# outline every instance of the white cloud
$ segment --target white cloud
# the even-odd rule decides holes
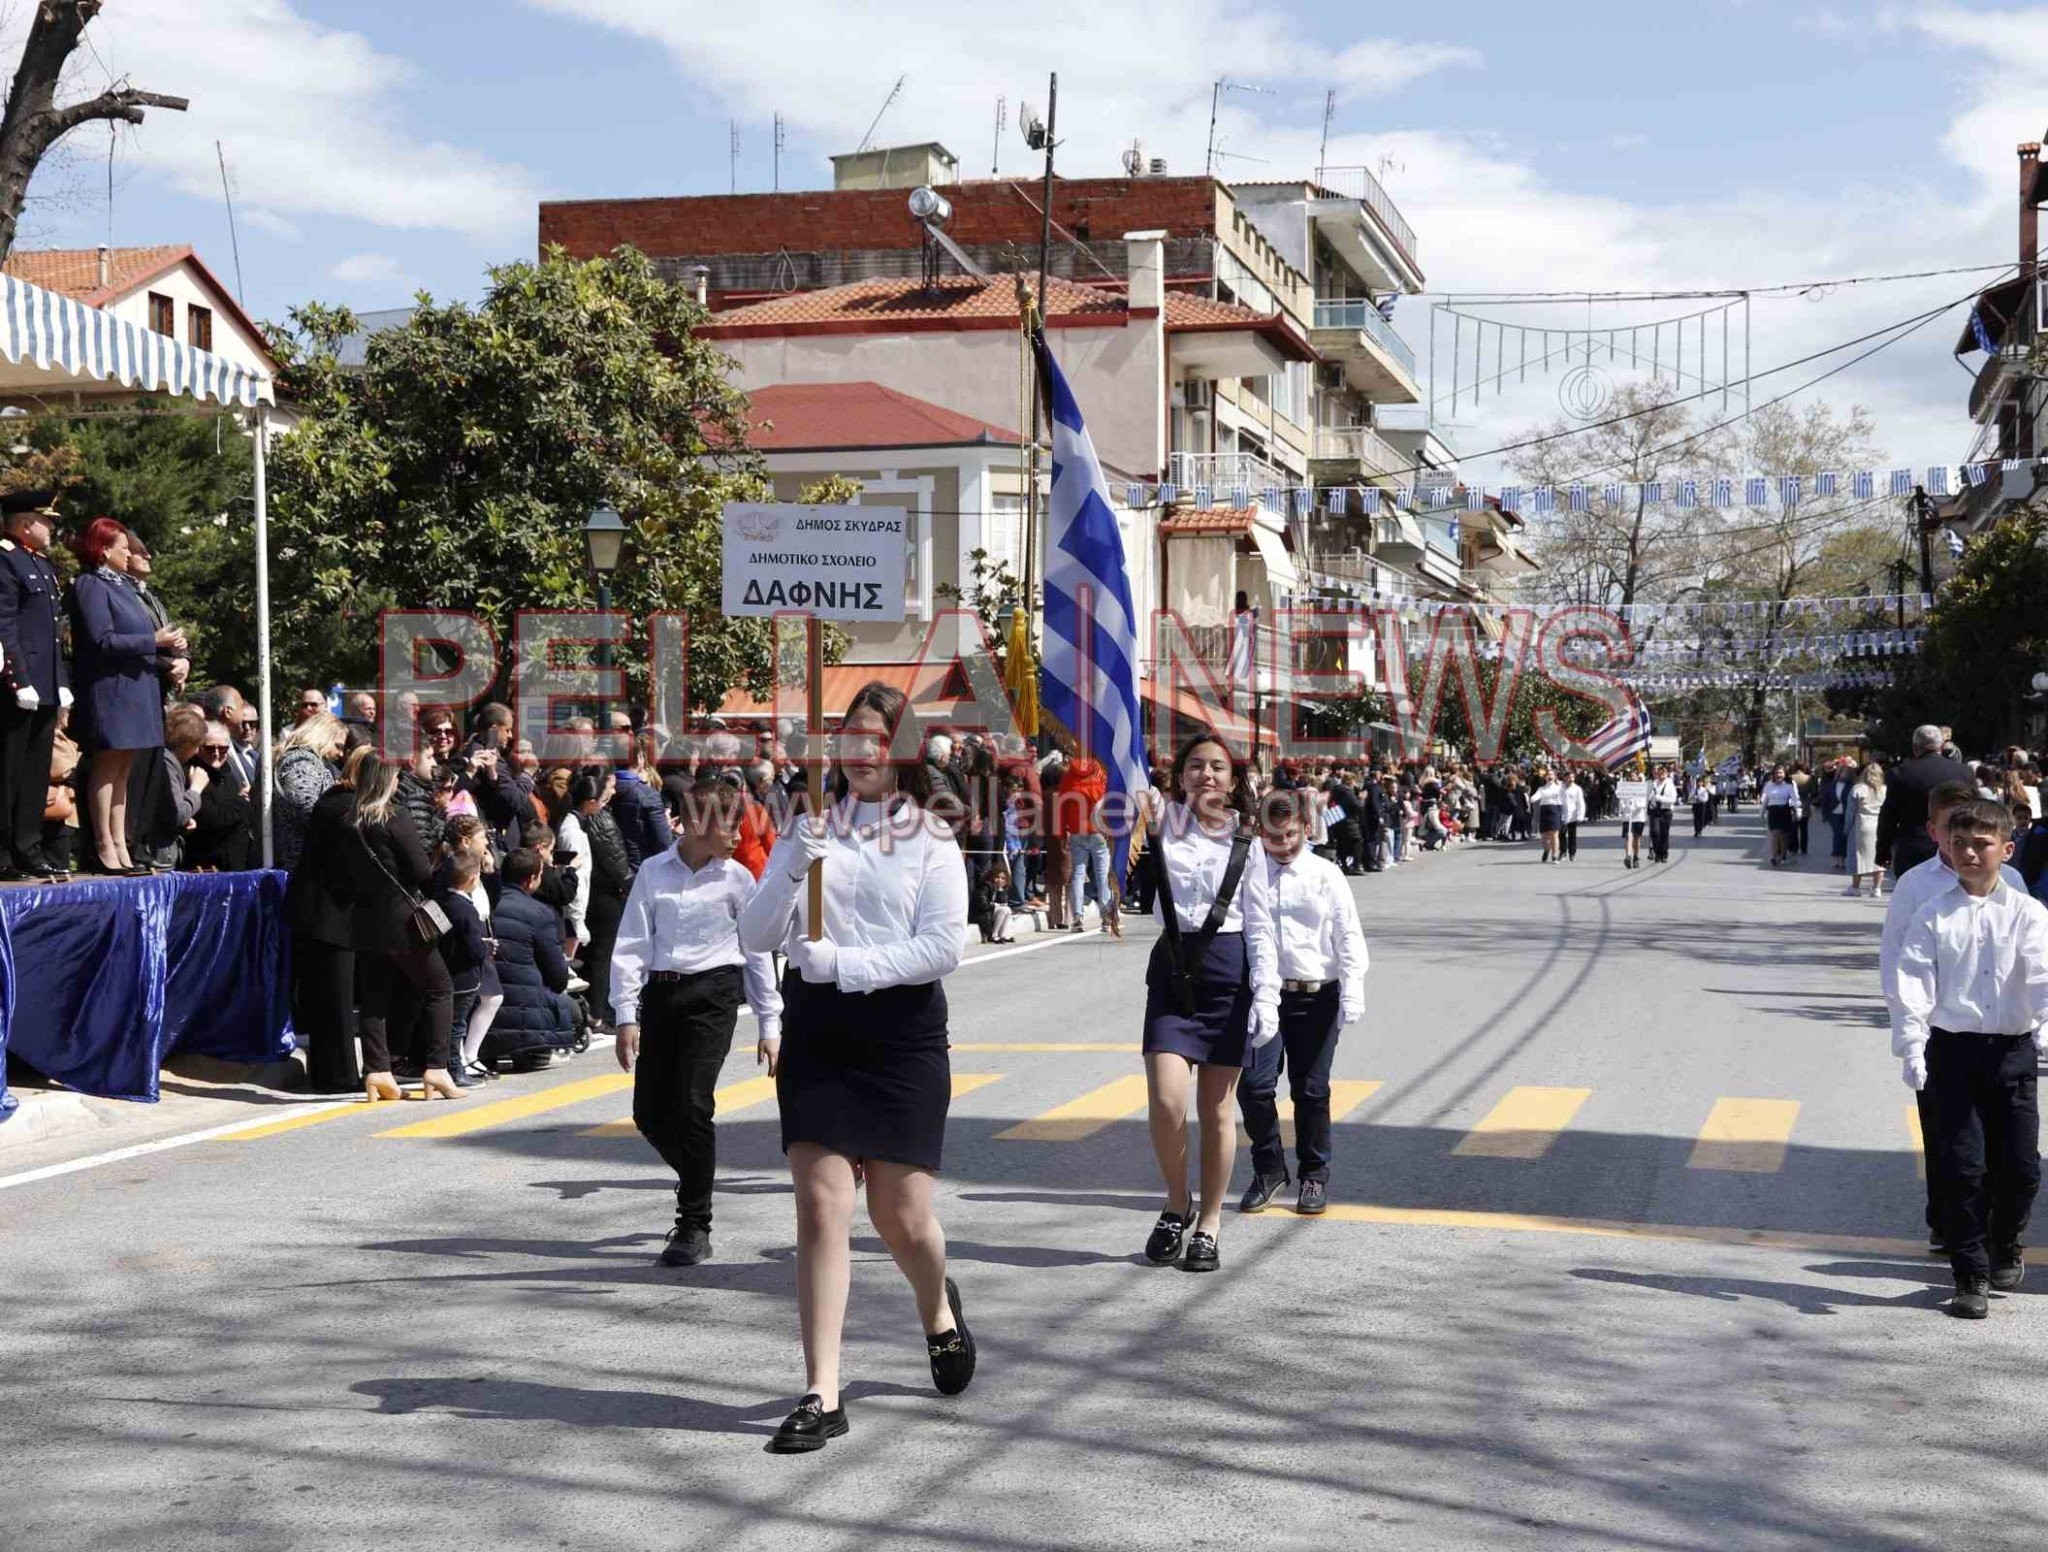
[[[398,259],[386,254],[373,252],[351,254],[335,263],[328,272],[332,279],[345,283],[357,284],[398,283],[406,277]]]
[[[416,136],[404,125],[392,99],[409,72],[405,61],[375,50],[361,34],[326,26],[298,14],[286,0],[129,0],[104,11],[88,32],[99,62],[139,86],[192,99],[188,113],[151,110],[143,127],[123,133],[122,159],[161,174],[181,193],[217,201],[221,187],[214,142],[222,141],[236,186],[237,204],[254,225],[289,228],[294,217],[345,217],[391,228],[457,231],[475,237],[506,238],[530,229],[538,193],[527,172],[472,149]],[[105,80],[92,56],[82,50],[74,64],[75,89],[89,93]]]

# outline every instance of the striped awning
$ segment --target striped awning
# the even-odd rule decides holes
[[[247,407],[276,400],[270,377],[115,317],[105,311],[10,276],[0,275],[0,353],[14,370],[0,366],[0,395],[112,382],[142,392],[167,394]]]

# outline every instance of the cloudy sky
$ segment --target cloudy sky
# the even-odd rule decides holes
[[[786,121],[783,187],[828,185],[830,153],[855,146],[900,74],[905,84],[876,132],[881,143],[942,139],[972,174],[1029,172],[1033,160],[1014,131],[994,140],[995,99],[1043,107],[1047,72],[1060,72],[1061,166],[1074,175],[1111,173],[1134,138],[1177,170],[1201,170],[1216,78],[1258,89],[1226,92],[1218,140],[1226,176],[1295,177],[1315,167],[1326,91],[1338,92],[1327,163],[1373,167],[1417,233],[1432,296],[1403,302],[1398,325],[1426,355],[1432,299],[1481,292],[1747,287],[2012,261],[2016,257],[2014,145],[2048,126],[2048,8],[1702,0],[1694,6],[1477,0],[1429,11],[1306,0],[1049,0],[1027,9],[920,0],[785,0],[774,8],[649,0],[110,0],[74,73],[81,94],[115,76],[194,99],[190,114],[153,114],[141,129],[85,129],[37,184],[22,246],[191,242],[235,284],[215,146],[224,150],[235,186],[247,304],[266,318],[310,297],[368,308],[403,304],[415,289],[473,298],[489,262],[532,256],[541,198],[724,192],[732,176],[729,135],[738,122],[740,188],[769,188],[773,115]],[[1872,410],[1885,451],[1900,464],[1959,460],[1969,448],[1965,378],[1948,353],[1966,315],[1957,310],[1817,390]],[[1760,372],[1966,295],[1980,277],[1965,274],[1756,300],[1753,367]],[[1531,381],[1500,398],[1438,409],[1474,453],[1559,412],[1556,382]],[[1626,325],[1660,313],[1578,305],[1555,321]],[[1844,362],[1850,352],[1761,380],[1759,397]],[[4,37],[18,39],[28,0],[7,0]]]

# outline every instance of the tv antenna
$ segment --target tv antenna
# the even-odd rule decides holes
[[[1000,176],[1000,149],[1003,133],[1007,125],[1007,104],[1005,95],[1000,94],[996,97],[991,172],[991,178]]]
[[[1337,99],[1336,88],[1329,88],[1326,93],[1316,172],[1316,182],[1319,186],[1323,184],[1325,171],[1328,139]]]
[[[773,162],[772,187],[774,191],[779,192],[779,180],[780,162],[785,145],[786,126],[783,117],[778,111],[773,116]]]
[[[230,176],[226,165],[221,142],[216,140],[216,150],[221,174],[226,212],[230,229],[231,242],[236,278],[237,302],[246,305],[243,287],[242,271]]]
[[[1273,95],[1272,89],[1218,78],[1213,84],[1205,175],[1213,174],[1215,160],[1218,154],[1216,130],[1218,113],[1222,96],[1225,92],[1235,91]]]
[[[729,154],[730,192],[737,194],[737,163],[740,145],[740,137],[737,119],[730,121],[729,138]]]
[[[882,118],[897,99],[907,79],[907,75],[899,75],[856,149],[856,155],[870,150],[875,132]]]

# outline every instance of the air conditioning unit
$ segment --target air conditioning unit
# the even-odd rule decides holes
[[[1213,381],[1206,379],[1187,379],[1184,384],[1184,407],[1190,410],[1206,410],[1213,404],[1214,390]]]

